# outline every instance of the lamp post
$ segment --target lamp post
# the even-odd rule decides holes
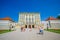
[[[49,25],[51,29],[51,24],[49,19]]]
[[[48,23],[47,25],[47,31],[48,29]]]

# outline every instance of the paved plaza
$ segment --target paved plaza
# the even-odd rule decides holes
[[[42,35],[37,33],[40,32],[36,29],[32,29],[32,31],[30,31],[26,30],[25,32],[21,32],[20,29],[12,32],[1,34],[0,35],[0,40],[60,40],[60,34],[50,32],[44,31],[44,34]]]

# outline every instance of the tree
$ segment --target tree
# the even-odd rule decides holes
[[[57,18],[58,19],[60,20],[60,15],[58,15]]]

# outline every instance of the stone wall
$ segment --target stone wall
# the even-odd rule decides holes
[[[60,20],[50,20],[50,27],[51,25],[50,29],[60,29]]]
[[[10,29],[9,28],[9,21],[7,20],[3,21],[5,20],[0,20],[0,30]]]
[[[0,20],[0,30],[7,30],[12,29],[16,26],[14,26],[12,21],[6,20]]]

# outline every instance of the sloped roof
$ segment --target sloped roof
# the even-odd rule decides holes
[[[11,20],[9,21],[13,20],[9,17],[4,17],[6,18],[0,18],[0,20]]]
[[[59,20],[55,18],[50,16],[49,19],[48,17],[46,21],[51,20]]]

